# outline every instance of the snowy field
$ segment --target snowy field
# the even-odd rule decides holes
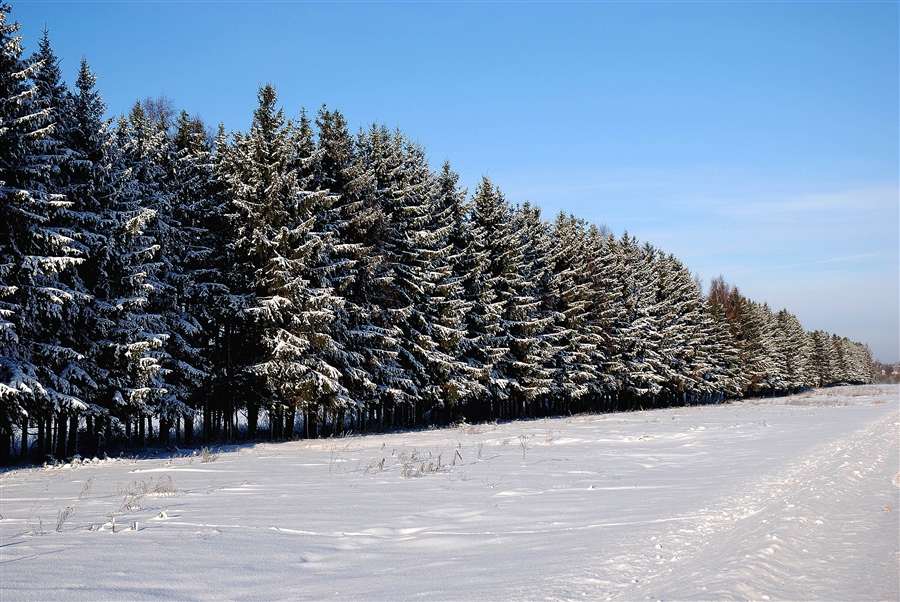
[[[794,396],[721,405],[459,427],[437,430],[227,448],[218,453],[86,462],[82,464],[8,471],[0,476],[0,596],[1,600],[202,599],[510,600],[773,599],[900,600],[900,465],[897,386],[831,388]]]

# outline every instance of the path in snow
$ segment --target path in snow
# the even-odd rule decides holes
[[[56,468],[16,470],[0,475],[0,596],[3,600],[63,598],[68,599],[537,599],[898,599],[900,522],[899,388],[874,386],[823,390],[797,396],[713,406],[589,416],[235,448],[204,464],[199,456],[106,461]]]
[[[763,459],[764,476],[743,480],[695,512],[677,516],[657,535],[649,537],[653,547],[647,553],[609,560],[603,564],[609,575],[624,570],[631,580],[614,576],[609,585],[619,598],[688,599],[783,599],[898,600],[898,539],[898,493],[888,485],[897,474],[897,411],[884,415],[832,441],[811,447],[802,457],[785,461],[771,457]]]

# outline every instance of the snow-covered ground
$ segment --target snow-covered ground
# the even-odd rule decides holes
[[[383,600],[784,599],[897,600],[900,596],[900,474],[898,386],[832,388],[794,396],[721,405],[554,419],[231,448],[217,454],[112,460],[6,472],[0,476],[0,595],[4,602],[21,599],[350,599]]]

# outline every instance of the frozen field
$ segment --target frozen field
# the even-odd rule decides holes
[[[900,596],[900,472],[898,387],[868,386],[822,390],[795,396],[711,406],[460,427],[438,430],[227,448],[219,454],[96,461],[77,465],[9,471],[0,477],[0,599],[11,600],[134,599],[549,600],[766,599],[897,600]]]

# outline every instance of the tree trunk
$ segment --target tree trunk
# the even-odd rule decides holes
[[[272,424],[272,434],[274,440],[284,440],[284,430],[285,418],[283,409],[279,408],[271,413],[270,414],[270,421]]]
[[[67,420],[65,415],[61,411],[57,416],[56,443],[55,452],[54,454],[57,459],[64,460],[66,456],[67,424]]]
[[[22,417],[21,430],[21,456],[23,460],[27,458],[28,452],[28,434],[29,420],[27,415]]]
[[[92,416],[88,415],[86,418],[86,428],[87,446],[85,450],[85,456],[89,458],[93,457],[97,454],[94,448],[95,435],[94,420]]]
[[[67,449],[67,457],[71,457],[75,455],[77,451],[77,438],[79,422],[77,414],[72,414],[69,418],[69,435]]]
[[[288,440],[293,440],[295,435],[296,412],[296,408],[291,408],[286,414],[284,433],[285,438]]]
[[[193,443],[194,428],[193,417],[191,416],[185,416],[184,421],[184,441],[186,446],[191,446]]]
[[[45,429],[46,425],[46,421],[43,417],[39,417],[38,420],[37,448],[38,448],[39,460],[43,460],[46,452],[45,448],[46,444],[46,433]]]
[[[202,438],[204,443],[208,443],[211,439],[212,432],[211,431],[211,410],[208,398],[204,402],[202,418],[203,433]]]
[[[305,421],[306,437],[312,439],[317,438],[317,424],[316,415],[310,411],[306,413]]]
[[[163,447],[167,447],[169,443],[170,439],[170,423],[169,418],[161,416],[159,420],[159,424],[158,441],[159,446]]]
[[[257,438],[258,420],[258,407],[254,404],[248,404],[247,407],[248,433],[248,438],[252,440]]]
[[[0,466],[8,466],[11,461],[11,447],[12,443],[11,430],[7,425],[0,425]]]

